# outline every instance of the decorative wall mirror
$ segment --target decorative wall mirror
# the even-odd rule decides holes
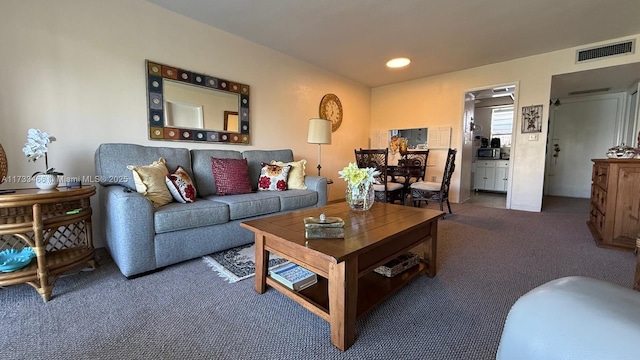
[[[410,149],[422,149],[426,148],[427,141],[428,137],[428,128],[415,128],[411,129],[404,129],[390,130],[389,134],[390,138],[395,135],[398,138],[407,138],[407,144]]]
[[[153,140],[167,140],[249,144],[249,86],[155,62],[146,59],[149,138]]]

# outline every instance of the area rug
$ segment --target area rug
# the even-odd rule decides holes
[[[203,257],[203,261],[216,271],[219,275],[231,283],[253,277],[255,274],[255,244],[250,244],[233,248],[223,251],[211,254]],[[271,269],[287,262],[287,260],[270,253],[268,268]]]

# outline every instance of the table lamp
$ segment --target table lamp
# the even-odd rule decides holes
[[[309,120],[308,138],[307,142],[313,144],[318,144],[318,176],[320,176],[321,164],[321,144],[331,144],[332,122],[329,120],[317,118],[313,118]]]

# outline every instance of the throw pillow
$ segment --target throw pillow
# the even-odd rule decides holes
[[[172,173],[167,175],[165,179],[166,184],[171,194],[176,201],[183,203],[191,203],[195,201],[196,197],[196,190],[190,177],[186,171],[179,165],[178,168]]]
[[[217,195],[226,195],[250,193],[251,189],[248,164],[246,159],[232,159],[216,158],[212,157],[212,171],[215,182]]]
[[[126,167],[132,171],[137,192],[142,194],[150,200],[156,208],[171,202],[173,198],[164,180],[168,172],[166,167],[164,158],[160,158],[158,161],[154,161],[151,165],[141,166],[130,165]]]
[[[305,184],[305,174],[307,159],[303,159],[298,161],[285,163],[280,161],[271,160],[271,164],[282,166],[290,165],[291,167],[288,177],[287,184],[288,189],[299,189],[304,190],[308,188]]]
[[[289,165],[284,166],[280,166],[272,164],[261,163],[262,168],[258,183],[258,190],[263,191],[282,191],[287,190],[287,180],[288,176],[291,166]]]

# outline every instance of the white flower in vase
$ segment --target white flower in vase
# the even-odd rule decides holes
[[[38,171],[31,176],[33,177],[39,174],[56,175],[54,176],[63,175],[63,173],[55,171],[53,167],[48,167],[48,144],[56,140],[56,138],[38,129],[29,129],[28,132],[27,141],[22,150],[29,160],[34,162],[43,156],[45,159],[45,172]]]

